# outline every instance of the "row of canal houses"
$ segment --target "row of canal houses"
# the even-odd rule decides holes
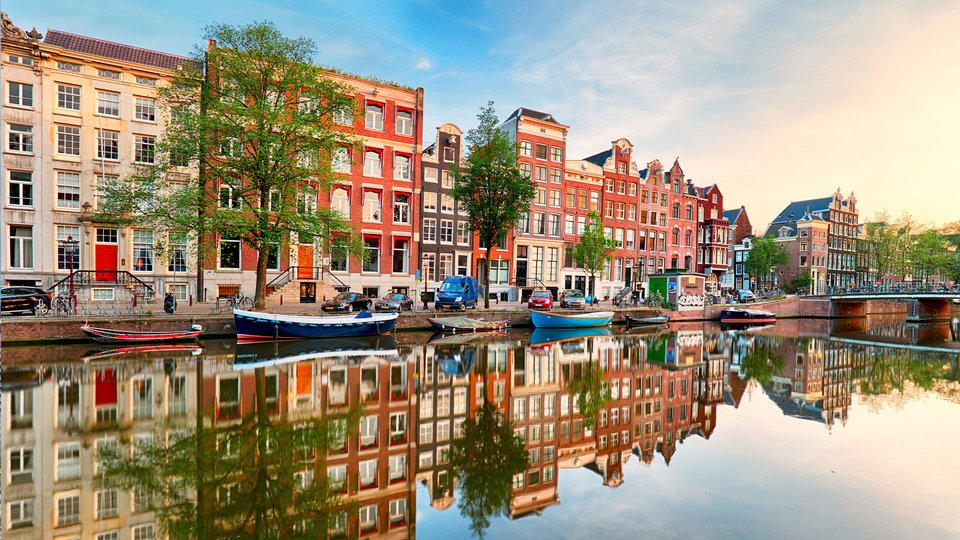
[[[480,257],[484,252],[449,192],[453,182],[451,170],[465,159],[464,130],[451,123],[424,130],[425,91],[333,72],[328,74],[353,88],[358,114],[340,116],[335,120],[362,143],[336,155],[337,178],[328,192],[319,194],[317,204],[341,210],[362,237],[368,259],[340,257],[319,243],[292,243],[282,255],[271,260],[268,280],[274,283],[272,298],[315,303],[340,288],[378,296],[394,290],[411,294],[436,288],[447,275],[491,275],[491,293],[505,300],[522,299],[533,287],[586,289],[587,274],[574,264],[571,251],[591,212],[600,213],[606,233],[620,244],[598,284],[597,295],[606,298],[667,268],[682,268],[707,274],[708,292],[728,269],[730,223],[725,219],[723,194],[715,184],[700,188],[687,179],[678,159],[667,165],[655,159],[639,164],[630,140],[622,137],[599,147],[597,153],[577,160],[567,156],[570,128],[551,114],[522,107],[508,115],[501,127],[517,144],[520,168],[536,181],[537,192],[528,214],[485,264]],[[56,30],[25,32],[3,15],[4,214],[2,240],[9,248],[3,262],[4,286],[55,286],[76,269],[98,277],[86,284],[80,300],[114,302],[137,282],[157,296],[169,292],[183,301],[254,290],[256,253],[237,238],[215,237],[216,255],[199,259],[185,240],[166,237],[166,232],[95,221],[97,183],[131,174],[153,156],[152,147],[162,134],[165,115],[155,100],[157,86],[167,84],[183,57]],[[186,181],[196,172],[186,167],[180,172]]]
[[[648,465],[668,465],[687,437],[709,438],[717,427],[718,407],[739,404],[749,389],[743,366],[749,353],[762,347],[790,360],[764,391],[788,414],[831,425],[846,420],[851,393],[870,356],[815,338],[790,345],[776,337],[716,334],[691,329],[652,336],[600,336],[562,342],[522,344],[508,338],[477,344],[397,345],[392,338],[381,338],[377,346],[320,350],[307,343],[251,350],[212,342],[201,351],[168,351],[88,356],[83,363],[62,363],[52,348],[40,358],[14,354],[7,360],[22,367],[5,375],[2,423],[4,538],[155,538],[171,524],[163,519],[201,519],[211,530],[242,532],[246,501],[261,501],[267,511],[258,513],[261,526],[286,524],[290,535],[415,537],[417,501],[426,492],[430,506],[441,511],[453,507],[458,494],[449,448],[486,399],[510,420],[528,455],[528,467],[511,478],[510,518],[534,516],[559,503],[559,471],[579,467],[597,474],[597,484],[614,488],[625,482],[625,465],[633,459]],[[157,514],[158,506],[175,500],[176,490],[159,499],[141,488],[108,482],[105,473],[107,451],[127,447],[146,469],[185,484],[186,496],[203,501],[181,516],[174,505]],[[611,397],[588,423],[570,383],[595,369]],[[332,431],[339,414],[359,405],[359,428],[345,435]],[[311,518],[311,497],[317,497],[329,518],[322,531]],[[328,449],[309,430],[314,427],[330,435]],[[280,507],[269,508],[267,491]],[[287,360],[248,364],[250,359]]]

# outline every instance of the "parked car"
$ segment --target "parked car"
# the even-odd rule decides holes
[[[470,276],[449,276],[444,281],[436,295],[435,305],[435,309],[440,310],[447,308],[464,310],[468,308],[476,308],[479,297],[479,288],[476,279]]]
[[[746,289],[740,289],[737,294],[737,302],[747,302],[756,301],[757,299],[756,295],[750,290]]]
[[[0,310],[4,313],[34,313],[38,305],[38,302],[42,302],[45,307],[49,309],[51,302],[51,294],[38,287],[24,287],[7,287],[0,289]]]
[[[405,310],[412,310],[414,306],[413,300],[403,293],[391,293],[384,296],[376,302],[376,311],[394,311],[399,312]]]
[[[560,296],[560,308],[571,308],[586,309],[586,299],[583,293],[578,290],[573,289],[563,291]]]
[[[322,311],[344,311],[348,312],[364,310],[368,310],[372,308],[373,302],[371,299],[360,293],[348,292],[344,292],[339,294],[335,297],[324,302],[321,307]]]
[[[541,309],[550,310],[553,305],[553,297],[551,291],[544,289],[539,289],[534,291],[529,298],[528,303],[528,309]]]

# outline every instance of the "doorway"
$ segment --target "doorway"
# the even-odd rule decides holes
[[[315,279],[314,272],[314,247],[312,244],[304,245],[298,245],[298,260],[297,279]]]
[[[97,271],[95,275],[95,280],[109,282],[116,281],[118,266],[118,229],[112,228],[98,228],[96,232],[95,267]]]
[[[316,303],[316,282],[300,282],[300,303]]]

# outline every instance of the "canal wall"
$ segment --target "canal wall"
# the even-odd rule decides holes
[[[142,331],[171,331],[182,330],[193,324],[200,324],[204,327],[203,338],[232,337],[236,334],[232,315],[216,314],[204,314],[156,315],[133,317],[52,318],[4,317],[0,320],[0,340],[7,344],[21,344],[59,342],[87,342],[91,341],[79,328],[85,324]],[[784,319],[801,318],[825,318],[862,317],[868,314],[906,314],[906,304],[872,299],[864,303],[864,308],[853,313],[846,313],[828,300],[816,298],[788,298],[774,301],[751,303],[744,306],[767,310]],[[521,308],[499,309],[470,311],[465,314],[472,318],[487,321],[507,320],[514,327],[530,327],[529,310]],[[438,314],[432,311],[401,312],[397,327],[399,332],[432,330],[428,319],[437,316],[448,316],[452,314]],[[724,305],[717,305],[691,311],[664,311],[674,322],[718,320]],[[658,311],[645,308],[616,309],[615,322],[622,322],[625,314],[640,317],[657,315]]]

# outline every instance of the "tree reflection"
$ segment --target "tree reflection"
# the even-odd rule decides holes
[[[741,368],[747,376],[756,380],[763,386],[768,386],[771,382],[773,377],[780,374],[784,365],[784,357],[775,351],[768,349],[757,344],[752,350],[742,357],[741,362]]]
[[[490,519],[498,515],[507,515],[510,507],[513,476],[526,470],[528,462],[523,439],[514,432],[512,424],[506,417],[484,394],[483,402],[473,418],[466,419],[463,425],[462,436],[452,442],[450,454],[450,462],[458,478],[459,488],[458,508],[463,516],[470,520],[470,528],[477,537],[482,538],[490,524]],[[486,370],[484,366],[484,388],[486,388]]]
[[[346,530],[346,516],[357,511],[357,504],[341,495],[341,486],[329,484],[324,461],[328,451],[345,447],[348,433],[356,431],[362,409],[359,405],[315,418],[291,420],[285,417],[270,418],[277,405],[268,402],[263,368],[255,372],[256,409],[230,426],[205,427],[202,418],[198,418],[197,428],[191,432],[173,430],[159,424],[152,438],[138,437],[132,444],[132,451],[124,451],[122,446],[102,451],[97,460],[105,466],[105,483],[134,491],[135,504],[152,509],[171,538],[282,538],[327,536],[331,531]]]
[[[568,383],[567,388],[576,401],[583,417],[585,429],[592,429],[596,424],[600,411],[606,408],[612,399],[611,390],[606,386],[603,375],[603,371],[597,364],[591,363],[583,367],[579,375],[574,375]]]

